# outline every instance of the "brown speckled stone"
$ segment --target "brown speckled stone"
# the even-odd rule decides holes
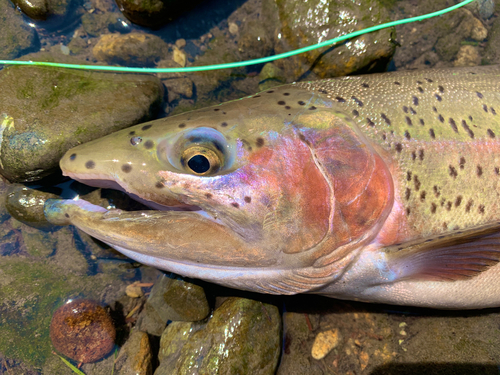
[[[76,361],[86,363],[94,362],[99,360],[105,356],[113,349],[116,332],[111,319],[104,309],[96,303],[92,301],[83,299],[79,299],[67,303],[58,309],[53,316],[50,327],[50,335],[52,343],[56,350],[68,357]]]

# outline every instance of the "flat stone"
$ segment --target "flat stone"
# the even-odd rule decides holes
[[[43,67],[29,67],[11,66],[0,71],[0,158],[0,173],[12,182],[24,182],[35,181],[57,170],[60,158],[70,148],[127,127],[150,119],[163,98],[163,87],[156,77],[149,75],[134,75],[83,71]],[[31,55],[34,61],[38,59],[35,55]]]

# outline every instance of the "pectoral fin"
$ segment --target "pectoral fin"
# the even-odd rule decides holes
[[[441,281],[451,281],[462,280],[474,277],[500,262],[500,228],[498,224],[494,224],[464,231],[457,231],[445,236],[440,236],[389,247],[384,249],[388,266],[396,279],[426,280]]]

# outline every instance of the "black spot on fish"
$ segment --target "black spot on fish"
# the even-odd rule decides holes
[[[291,94],[287,92],[282,94],[285,96],[289,96]],[[326,93],[324,91],[326,90],[319,90],[324,93]]]
[[[337,100],[337,102],[341,103],[345,103],[345,99],[339,96],[338,95],[335,99]]]
[[[460,169],[464,169],[466,161],[464,157],[460,157],[459,164]]]
[[[88,169],[94,169],[95,167],[95,162],[91,160],[90,160],[85,163],[85,167]]]
[[[159,189],[164,188],[164,184],[160,181],[158,181],[155,183],[155,187]]]
[[[302,106],[306,104],[304,101],[298,101],[297,103]]]
[[[422,126],[426,125],[425,124],[424,120],[421,118],[420,117],[419,121]]]
[[[434,81],[432,79],[426,78],[425,79],[428,83],[432,83]]]
[[[391,125],[391,122],[389,118],[383,113],[382,112],[381,116],[384,121],[389,125]]]
[[[456,197],[454,205],[455,205],[455,207],[461,206],[459,205],[461,204],[463,197],[460,195]]]
[[[429,134],[432,139],[435,139],[435,133],[433,129],[431,127],[429,130]]]
[[[397,85],[401,85],[401,83],[397,81],[395,81],[394,84]]]
[[[446,222],[443,222],[442,226],[444,230],[445,229],[446,230],[448,226]]]
[[[239,208],[239,204],[236,202],[234,202],[230,204],[232,205],[232,206],[236,208]]]
[[[419,80],[417,80],[416,83],[420,85],[424,83],[423,82]]]
[[[312,106],[307,109],[309,110],[314,110],[318,109],[314,106]]]
[[[481,166],[479,165],[477,165],[476,172],[477,176],[480,177],[482,176],[483,172],[483,170]]]
[[[409,132],[407,131],[405,131],[404,135],[406,139],[410,140],[411,138],[411,136]]]
[[[407,116],[405,118],[406,123],[410,126],[413,126],[411,119]]]
[[[440,204],[442,208],[446,202],[446,199],[444,198],[442,198]]]
[[[318,91],[321,93],[326,95],[329,93],[327,92],[329,91],[322,89]]]
[[[355,117],[359,116],[359,112],[357,110],[353,110],[352,113],[354,117]]]
[[[151,140],[149,140],[144,143],[144,148],[147,149],[152,149],[154,146],[154,142]]]
[[[414,182],[415,190],[417,191],[419,190],[421,186],[421,182],[419,180],[418,176],[416,175],[415,174],[413,178]]]
[[[488,108],[484,103],[482,107],[483,109],[486,113],[488,112]]]
[[[417,113],[411,106],[410,108],[410,112],[412,115],[416,115]]]
[[[403,106],[402,108],[405,113],[408,113],[408,107],[407,106]]]
[[[144,125],[141,129],[144,131],[149,129],[153,126],[150,124],[146,125]]]
[[[257,95],[253,96],[253,98],[257,98],[262,97],[260,95]]]
[[[411,155],[413,162],[416,158],[416,152],[414,151],[412,151]]]
[[[412,177],[412,173],[411,171],[407,171],[407,173],[406,177],[407,181],[411,181]]]
[[[419,86],[418,88],[417,88],[420,93],[424,93],[424,89],[423,88]]]
[[[474,132],[470,129],[465,120],[462,120],[462,126],[467,132],[470,138],[474,139]]]
[[[484,97],[482,93],[478,92],[476,92],[476,93],[478,97],[478,98],[483,99],[483,97]]]
[[[434,185],[433,188],[434,194],[436,198],[440,196],[440,192],[438,186]]]
[[[438,86],[438,90],[442,93],[444,93],[444,87],[440,85]]]
[[[440,95],[436,94],[435,93],[435,97],[440,103],[442,101],[442,97]]]
[[[284,105],[287,103],[284,101],[278,101],[277,104],[280,105]]]
[[[387,138],[386,134],[384,132],[382,135],[382,139],[385,141]]]
[[[222,122],[221,125],[221,127],[227,127],[228,125],[228,123],[226,122]]]
[[[355,101],[354,102],[360,107],[363,107],[363,102],[356,97],[354,96],[352,96],[351,99]]]
[[[178,125],[179,128],[183,128],[187,126],[186,125],[185,123],[182,123]]]
[[[452,178],[456,178],[458,175],[458,174],[455,168],[451,165],[449,165],[449,174]]]
[[[366,83],[362,83],[361,86],[365,88],[369,88],[369,85]]]
[[[260,138],[257,138],[256,142],[256,146],[260,148],[261,147],[263,146],[265,142],[264,143],[264,139],[259,137]]]
[[[468,117],[471,122],[473,121],[473,119],[471,115],[468,116]]]
[[[210,193],[206,193],[205,196],[207,199],[210,199],[214,196]]]
[[[420,194],[420,199],[422,202],[425,201],[426,195],[426,191],[422,191]]]
[[[402,147],[403,148],[401,143],[396,143],[395,147],[396,151],[400,153],[402,151]]]
[[[494,170],[496,175],[500,175],[500,168],[499,167],[495,167]]]
[[[71,154],[69,158],[71,161],[75,160],[77,155],[75,154],[77,153],[72,153],[74,154]]]
[[[275,90],[270,90],[266,92],[270,94],[275,92],[273,91]]]
[[[68,218],[70,217],[68,213],[65,213],[65,217]]]
[[[132,170],[132,166],[129,164],[123,164],[122,166],[122,170],[124,173],[128,173]]]
[[[456,134],[457,132],[458,134],[458,129],[454,119],[453,118],[449,118],[449,123],[452,128]]]
[[[447,212],[448,211],[450,211],[452,206],[452,202],[450,201],[448,201],[446,205]]]
[[[244,199],[246,203],[251,203],[251,197],[249,196],[245,196]]]
[[[424,149],[420,149],[418,155],[420,160],[423,161],[424,159]]]
[[[135,135],[136,132],[134,131],[130,131],[129,134],[131,136]]]
[[[479,205],[478,210],[478,211],[480,214],[484,214],[485,210],[485,206],[483,205]]]
[[[291,107],[289,106],[285,106],[285,109],[291,109]],[[289,113],[289,115],[290,115],[290,114]]]
[[[408,208],[407,206],[406,211],[407,216],[409,216],[411,212],[411,210],[409,206]]]
[[[405,192],[405,199],[408,200],[409,200],[409,199],[411,195],[411,189],[407,188]]]
[[[440,122],[444,123],[444,119],[442,115],[440,113],[438,117],[438,118]]]
[[[437,205],[434,203],[432,203],[431,206],[431,213],[434,214],[436,213]]]
[[[437,108],[434,106],[432,107],[433,111],[437,113]]]
[[[367,122],[369,126],[374,127],[375,125],[375,124],[370,118],[366,118]]]
[[[412,101],[415,106],[418,106],[419,104],[419,100],[417,96],[412,96]]]
[[[220,108],[216,108],[212,110],[216,111],[214,112],[220,111]]]
[[[490,110],[493,115],[496,115],[497,114],[494,108],[492,107],[490,107]]]
[[[471,198],[467,203],[465,207],[465,211],[468,212],[470,212],[471,208],[473,205],[473,201]]]

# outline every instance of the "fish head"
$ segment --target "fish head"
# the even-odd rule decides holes
[[[60,163],[64,174],[87,184],[105,187],[117,187],[157,209],[182,210],[185,217],[191,215],[193,222],[199,222],[200,226],[173,229],[177,224],[170,223],[159,243],[182,243],[186,250],[170,257],[169,261],[188,261],[219,268],[242,267],[257,269],[271,267],[275,270],[296,270],[313,267],[318,258],[332,252],[339,246],[353,240],[344,233],[351,231],[342,220],[341,204],[355,202],[362,206],[366,203],[356,200],[367,190],[365,185],[379,180],[370,176],[376,166],[370,158],[372,153],[345,124],[345,118],[333,113],[328,107],[320,111],[317,95],[289,88],[267,98],[256,96],[135,126],[68,150]],[[325,158],[326,140],[337,148],[342,161]],[[378,219],[379,212],[377,207],[369,212],[374,219],[363,217],[359,220],[361,229]],[[280,97],[286,94],[288,100],[300,104],[294,109],[283,105]],[[331,168],[337,168],[337,182],[331,180]],[[353,168],[362,177],[350,180]],[[199,273],[185,272],[189,276],[200,277]],[[176,270],[168,265],[159,265],[163,269]],[[144,254],[149,249],[134,249]],[[339,191],[343,188],[350,189],[351,193]],[[325,167],[323,162],[328,162],[333,166]],[[103,236],[102,240],[114,245]],[[294,292],[305,290],[295,287]],[[352,181],[342,185],[342,180]]]

